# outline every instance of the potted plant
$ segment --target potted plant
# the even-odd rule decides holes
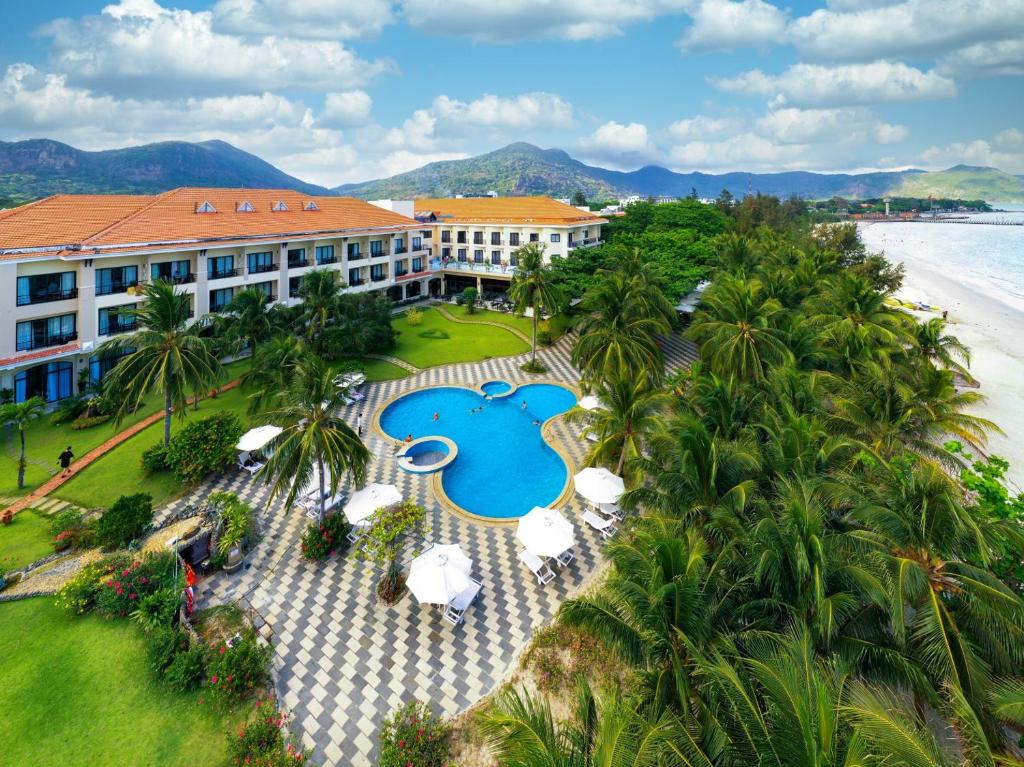
[[[220,534],[217,540],[217,550],[225,554],[223,569],[228,572],[234,572],[242,566],[248,547],[255,532],[255,513],[250,505],[240,500],[235,493],[219,492],[211,495],[209,500],[220,512]]]

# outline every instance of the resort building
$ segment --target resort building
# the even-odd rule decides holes
[[[466,287],[475,287],[480,291],[504,292],[516,269],[515,251],[522,245],[532,242],[544,244],[546,258],[564,257],[576,248],[597,246],[601,243],[601,225],[608,221],[596,215],[546,197],[477,197],[479,198],[417,199],[414,205],[416,220],[433,227],[432,243],[434,266],[442,279],[441,293],[446,294],[459,292]]]
[[[0,212],[0,283],[7,292],[0,300],[0,388],[12,389],[18,402],[37,395],[52,403],[75,394],[85,377],[98,381],[118,360],[100,358],[95,349],[113,335],[135,330],[134,317],[124,311],[138,304],[143,283],[161,278],[190,293],[194,317],[223,309],[237,292],[250,287],[264,291],[271,300],[296,304],[303,275],[316,268],[334,269],[349,291],[384,291],[395,301],[427,294],[432,275],[428,244],[434,231],[409,217],[352,198],[312,196],[285,190],[180,188],[158,195],[58,195]]]

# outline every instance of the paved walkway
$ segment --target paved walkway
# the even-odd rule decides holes
[[[408,594],[392,607],[377,603],[374,591],[379,572],[352,553],[317,564],[305,562],[299,554],[299,539],[309,520],[298,510],[285,510],[279,500],[267,506],[267,489],[243,473],[233,473],[161,510],[162,517],[214,490],[233,490],[262,510],[263,538],[239,574],[219,574],[199,585],[197,603],[202,606],[236,600],[252,606],[273,630],[275,682],[279,696],[318,764],[363,767],[376,764],[377,731],[380,721],[400,703],[414,697],[428,702],[440,713],[453,716],[478,702],[503,680],[536,629],[551,620],[562,600],[585,584],[601,563],[601,541],[591,529],[578,525],[576,560],[558,573],[554,581],[542,587],[517,559],[519,548],[514,525],[481,524],[443,509],[434,496],[430,478],[400,471],[393,460],[393,443],[371,432],[365,439],[374,456],[366,480],[396,484],[405,496],[423,505],[428,511],[427,533],[416,549],[433,542],[460,544],[474,560],[474,577],[483,583],[483,591],[458,628],[444,622],[438,609],[418,605]],[[392,396],[431,385],[450,384],[470,385],[496,379],[529,384],[519,366],[529,355],[428,369],[405,379],[368,385],[366,400],[350,410],[352,420],[361,409],[366,420]],[[538,352],[550,371],[543,378],[575,383],[579,377],[568,361],[568,341]],[[586,451],[577,429],[559,420],[549,429],[577,466]],[[692,344],[666,344],[670,367],[685,366],[693,356]],[[568,517],[577,519],[583,506],[574,498],[564,507]]]

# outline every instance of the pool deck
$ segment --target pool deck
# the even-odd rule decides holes
[[[314,753],[315,764],[364,767],[376,764],[378,723],[403,701],[414,698],[429,702],[437,712],[455,716],[480,701],[508,676],[535,630],[551,620],[562,601],[585,585],[602,562],[600,537],[577,520],[584,507],[574,495],[562,507],[567,517],[577,523],[576,560],[558,571],[555,580],[542,587],[516,557],[520,549],[513,525],[484,524],[447,510],[432,491],[431,476],[402,471],[394,458],[394,444],[371,427],[363,436],[373,456],[366,481],[396,484],[403,494],[426,507],[428,518],[425,538],[408,546],[405,562],[430,543],[458,543],[474,561],[473,575],[484,587],[458,628],[441,620],[441,609],[417,604],[408,594],[392,607],[379,604],[374,594],[379,570],[350,552],[322,563],[305,563],[299,552],[300,536],[309,521],[300,510],[285,510],[279,500],[266,507],[267,489],[242,472],[231,473],[161,510],[162,516],[215,490],[232,490],[260,509],[264,537],[238,574],[219,574],[198,586],[197,605],[203,607],[237,599],[257,612],[273,631],[275,683],[280,700],[294,717],[294,727]],[[427,386],[452,385],[473,387],[494,379],[526,384],[534,379],[518,370],[529,355],[433,368],[404,379],[367,385],[367,399],[348,409],[352,423],[360,411],[368,424],[381,405],[399,395]],[[587,450],[577,427],[567,425],[560,416],[547,425],[547,436],[572,463],[571,474]],[[550,371],[542,378],[574,386],[579,376],[568,361],[568,341],[538,352]],[[687,366],[696,357],[694,346],[675,337],[664,344],[667,361],[672,369]]]

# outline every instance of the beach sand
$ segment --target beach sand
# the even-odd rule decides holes
[[[948,311],[947,332],[957,336],[971,351],[970,372],[981,384],[980,392],[987,398],[973,412],[995,422],[1006,433],[990,435],[985,452],[1005,457],[1011,464],[1008,478],[1018,490],[1024,487],[1024,389],[1024,311],[1005,303],[958,279],[956,274],[944,273],[937,264],[897,248],[890,247],[886,254],[890,261],[903,263],[906,271],[904,285],[896,296],[909,301],[922,301]],[[921,318],[938,315],[921,312],[914,312]]]

